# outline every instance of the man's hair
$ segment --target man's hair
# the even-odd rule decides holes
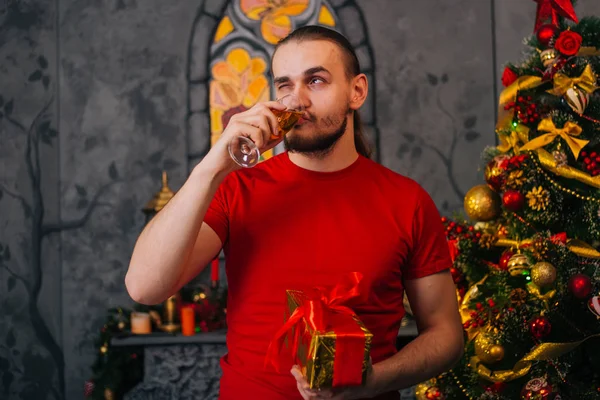
[[[360,74],[360,67],[358,59],[353,47],[346,37],[336,31],[320,26],[314,25],[310,25],[296,29],[287,36],[279,41],[275,47],[273,55],[280,46],[290,42],[299,42],[306,41],[323,40],[331,42],[338,46],[342,53],[344,60],[344,65],[347,78],[351,79]],[[353,111],[354,133],[354,140],[357,152],[365,157],[370,158],[372,151],[364,135],[362,122],[358,111]]]

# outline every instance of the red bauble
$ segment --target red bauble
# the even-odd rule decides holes
[[[496,160],[491,160],[486,166],[484,173],[484,177],[489,187],[496,192],[500,192],[505,181],[505,177],[504,175],[505,169],[500,166]]]
[[[557,27],[554,26],[550,24],[545,24],[540,27],[536,34],[538,41],[544,46],[548,46],[552,38],[556,35],[557,31]]]
[[[434,386],[435,387],[430,387],[425,393],[425,398],[429,400],[445,400],[445,396],[443,394],[440,390],[440,389]]]
[[[505,250],[502,254],[498,263],[498,267],[502,270],[508,271],[508,262],[510,259],[514,254],[515,253],[509,250]]]
[[[503,195],[503,199],[502,199],[504,207],[510,211],[517,212],[522,209],[524,204],[525,198],[523,194],[515,190],[507,190]]]
[[[574,296],[580,299],[586,299],[590,294],[592,289],[591,280],[587,275],[581,274],[574,274],[569,280],[568,285],[569,289]]]
[[[551,331],[551,324],[547,317],[542,316],[538,316],[530,321],[529,325],[530,331],[533,337],[539,340],[547,336]]]

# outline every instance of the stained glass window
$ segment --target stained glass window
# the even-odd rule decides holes
[[[329,3],[325,0],[234,0],[229,5],[225,14],[220,21],[215,32],[210,51],[211,56],[209,86],[211,145],[219,138],[232,115],[236,113],[250,108],[258,102],[269,100],[273,92],[269,61],[275,44],[297,27],[312,24],[317,24],[337,29],[338,19]],[[263,159],[267,159],[279,150],[275,149],[263,154]]]

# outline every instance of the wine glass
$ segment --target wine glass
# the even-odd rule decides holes
[[[292,94],[288,94],[276,100],[278,102],[286,106],[286,110],[271,110],[277,118],[279,130],[271,133],[270,140],[267,146],[272,142],[280,140],[282,136],[288,133],[297,123],[299,119],[303,116],[304,110],[304,106],[296,95]],[[230,155],[235,162],[242,167],[249,168],[253,167],[259,162],[260,156],[260,152],[258,148],[251,139],[243,136],[239,136],[232,139],[228,146]]]

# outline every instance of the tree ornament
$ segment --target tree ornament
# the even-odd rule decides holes
[[[487,164],[484,172],[484,176],[486,181],[493,191],[500,192],[504,183],[505,178],[504,174],[508,165],[510,157],[504,154],[496,156]]]
[[[560,150],[556,150],[552,152],[553,157],[557,167],[562,167],[567,165],[568,159],[566,153]]]
[[[93,381],[91,380],[89,380],[84,383],[84,398],[89,398],[93,393],[95,385]]]
[[[522,170],[518,170],[514,171],[511,171],[506,180],[506,186],[514,189],[518,189],[519,188],[525,183],[526,179]]]
[[[525,304],[527,297],[527,293],[524,289],[518,288],[511,290],[509,297],[513,306],[517,307],[521,305]]]
[[[583,114],[586,109],[589,103],[590,94],[585,91],[575,86],[568,89],[565,94],[564,97],[567,104],[575,113],[579,114]]]
[[[521,392],[521,400],[552,400],[556,399],[556,394],[552,392],[552,387],[548,383],[545,377],[535,378],[529,381],[524,387]]]
[[[514,190],[507,190],[503,195],[502,202],[504,207],[510,211],[517,212],[521,210],[524,204],[524,198],[523,194],[518,191]]]
[[[536,211],[541,211],[546,209],[549,204],[550,200],[550,195],[548,191],[541,186],[536,187],[538,188],[534,188],[528,192],[526,196],[528,200],[528,204],[530,208]]]
[[[529,325],[530,331],[532,335],[535,339],[540,340],[547,336],[551,331],[551,324],[547,317],[543,316],[537,316],[530,321]]]
[[[100,347],[100,351],[102,354],[106,354],[108,351],[108,346],[109,345],[105,344],[104,345]]]
[[[600,319],[600,296],[594,296],[588,301],[588,306],[590,310],[596,317]]]
[[[536,19],[534,28],[534,32],[538,32],[545,23],[549,21],[548,25],[555,27],[557,27],[559,22],[558,17],[561,16],[577,23],[579,22],[572,3],[572,0],[534,0],[538,3],[536,13]]]
[[[552,264],[548,262],[538,262],[533,266],[531,270],[531,274],[532,282],[536,285],[540,287],[546,287],[551,285],[555,282],[557,274],[556,268]]]
[[[445,396],[443,394],[440,390],[436,383],[436,379],[432,379],[421,383],[415,386],[415,396],[416,400],[432,400],[430,399],[439,400],[445,400]]]
[[[576,298],[583,299],[587,298],[590,295],[592,287],[590,277],[584,274],[575,274],[570,278],[568,283],[568,287],[570,291]]]
[[[540,53],[540,58],[544,66],[547,67],[551,65],[555,60],[557,58],[558,54],[555,49],[546,49]]]
[[[498,343],[492,336],[489,332],[480,332],[475,338],[474,343],[474,347],[476,356],[483,362],[487,364],[492,364],[498,362],[502,360],[505,352],[503,346]]]
[[[536,36],[541,45],[545,47],[548,47],[550,42],[552,39],[556,34],[558,29],[554,26],[550,24],[545,24],[540,27],[537,31]]]
[[[498,216],[501,210],[500,207],[501,203],[499,195],[486,185],[477,185],[468,191],[464,200],[464,208],[467,215],[472,219],[476,221],[483,221],[483,222],[492,220]]]
[[[105,400],[115,400],[114,392],[109,388],[105,388],[104,392],[104,396]]]
[[[522,254],[518,253],[511,256],[507,264],[510,275],[515,277],[529,274],[530,269],[531,265],[527,256]]]
[[[505,250],[502,254],[498,263],[499,268],[506,271],[508,270],[508,263],[511,257],[515,254],[513,251],[509,250]]]

